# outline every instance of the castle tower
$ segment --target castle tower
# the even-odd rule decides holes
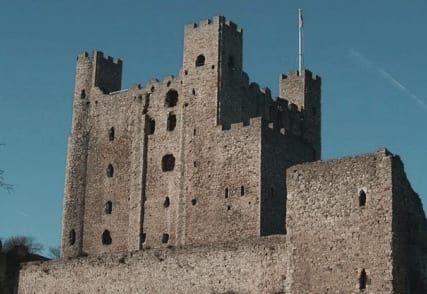
[[[298,72],[292,72],[287,75],[281,75],[279,80],[280,88],[280,98],[283,98],[296,105],[301,112],[302,110],[304,117],[304,122],[303,135],[306,141],[313,145],[313,159],[318,161],[321,157],[321,88],[321,78],[313,74],[308,70],[303,70],[300,75]]]
[[[76,256],[82,254],[83,243],[84,213],[87,175],[87,164],[90,133],[91,91],[96,87],[107,93],[114,91],[119,90],[121,86],[121,78],[122,62],[119,60],[105,59],[102,52],[95,52],[90,56],[85,52],[77,56],[75,84],[71,133],[68,140],[68,146],[64,195],[61,249],[61,256]]]
[[[231,123],[241,121],[242,95],[238,82],[242,74],[242,30],[233,23],[225,20],[224,16],[218,16],[211,20],[206,20],[199,23],[185,26],[184,39],[183,66],[183,92],[201,100],[199,112],[201,120],[208,120],[214,125]],[[197,101],[189,101],[192,104]]]

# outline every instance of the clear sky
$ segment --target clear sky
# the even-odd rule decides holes
[[[47,247],[59,245],[67,136],[70,132],[75,59],[81,51],[96,49],[124,61],[123,87],[172,74],[177,75],[182,59],[183,25],[222,14],[244,29],[244,69],[253,81],[270,88],[277,96],[279,73],[297,69],[297,11],[300,6],[304,13],[305,66],[322,77],[322,158],[327,159],[370,152],[384,146],[404,160],[407,175],[413,186],[427,205],[427,183],[425,175],[427,168],[427,73],[427,40],[425,33],[427,26],[427,0],[296,1],[278,0],[168,0],[118,1],[0,0],[0,143],[7,144],[0,148],[0,169],[6,170],[5,179],[15,187],[11,195],[0,190],[0,238],[21,234],[33,236]]]

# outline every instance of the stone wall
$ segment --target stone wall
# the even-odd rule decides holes
[[[219,244],[215,246],[155,249],[120,255],[106,255],[60,260],[41,263],[27,263],[21,272],[19,294],[40,293],[49,294],[60,293],[192,293],[284,293],[286,281],[287,258],[285,237],[269,237],[261,239],[255,239],[249,243],[243,242],[239,244],[231,245]]]
[[[288,169],[287,176],[288,199],[287,206],[287,222],[288,236],[292,251],[289,265],[293,270],[289,277],[291,284],[290,293],[335,293],[343,291],[347,293],[360,293],[361,288],[371,293],[408,293],[393,290],[393,250],[392,246],[393,232],[392,227],[393,215],[392,166],[393,156],[385,150],[380,150],[376,153],[328,161],[322,161],[294,166]]]

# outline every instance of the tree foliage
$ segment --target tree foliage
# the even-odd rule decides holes
[[[15,236],[7,238],[3,241],[2,248],[3,253],[7,253],[19,247],[24,248],[28,253],[37,254],[35,253],[40,253],[43,249],[43,245],[40,243],[36,242],[34,238],[33,237],[25,236]]]

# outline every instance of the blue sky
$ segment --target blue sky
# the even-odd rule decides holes
[[[123,87],[178,73],[182,59],[183,25],[222,14],[244,29],[244,69],[253,81],[270,88],[277,96],[279,73],[297,69],[297,11],[300,6],[304,13],[305,66],[322,77],[322,146],[324,159],[370,152],[384,146],[401,157],[413,187],[427,204],[427,182],[425,178],[427,163],[427,95],[426,91],[427,39],[424,35],[427,28],[427,4],[426,0],[338,1],[252,1],[244,0],[116,1],[0,0],[0,143],[7,144],[0,148],[0,169],[6,170],[5,179],[15,186],[11,195],[0,190],[0,237],[5,238],[12,235],[31,235],[47,247],[59,245],[67,134],[70,129],[75,59],[80,51],[97,49],[124,61]]]

